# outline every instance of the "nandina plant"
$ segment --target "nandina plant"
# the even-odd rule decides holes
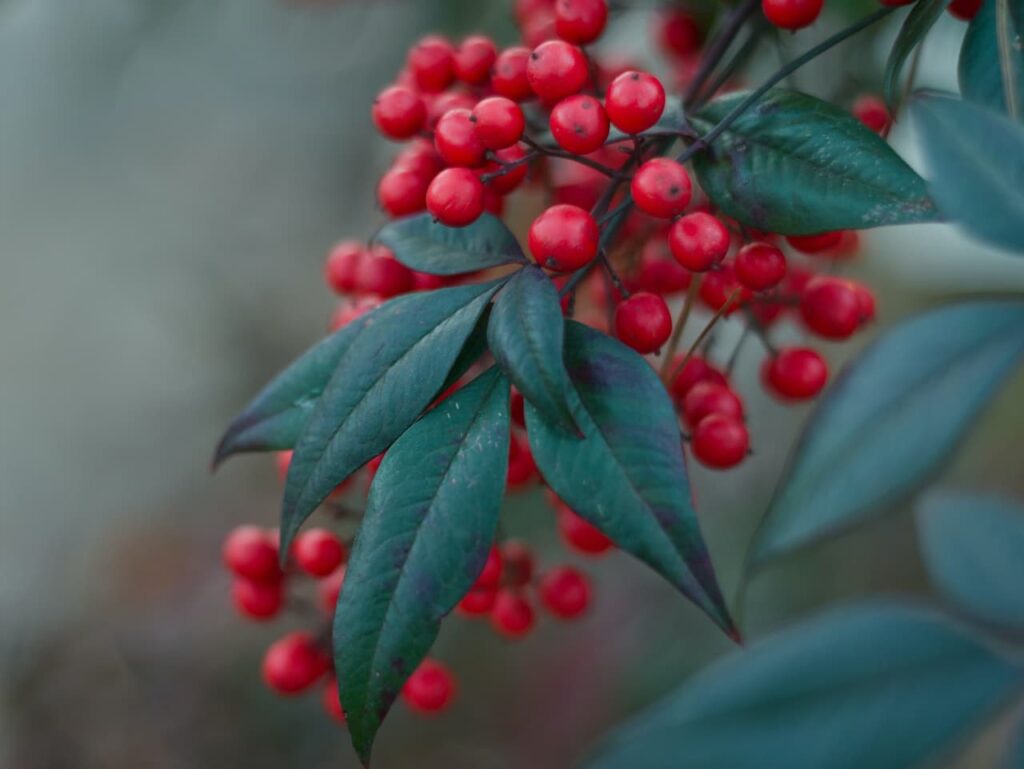
[[[416,711],[441,711],[455,693],[452,672],[427,654],[450,613],[489,617],[499,634],[521,638],[536,624],[535,601],[554,619],[573,619],[587,610],[592,592],[586,575],[571,566],[538,565],[529,544],[498,535],[505,492],[543,482],[567,546],[592,555],[618,547],[656,571],[738,644],[743,635],[723,596],[696,520],[686,457],[723,472],[738,465],[767,438],[748,433],[744,397],[731,383],[732,370],[749,336],[761,345],[763,387],[784,404],[822,398],[775,496],[750,554],[752,567],[853,525],[923,486],[1024,353],[1024,310],[1018,300],[978,301],[935,311],[887,333],[829,390],[829,364],[813,342],[790,347],[774,341],[776,324],[793,320],[814,338],[841,342],[861,332],[876,315],[872,289],[838,274],[866,228],[954,219],[982,238],[1022,251],[1024,152],[1018,106],[1021,96],[1020,2],[954,0],[948,12],[971,22],[961,59],[962,90],[972,103],[913,90],[905,65],[948,3],[891,1],[798,55],[751,90],[737,90],[752,55],[766,37],[816,23],[824,0],[752,0],[694,10],[666,3],[651,28],[673,79],[625,66],[589,47],[615,19],[604,0],[521,0],[514,5],[524,44],[502,49],[482,34],[454,43],[433,34],[411,46],[406,66],[372,104],[371,119],[384,138],[405,143],[376,189],[387,222],[368,243],[344,240],[327,256],[325,282],[343,298],[326,337],[268,384],[232,423],[217,450],[216,463],[239,452],[278,451],[285,487],[279,534],[242,526],[224,544],[238,610],[256,620],[277,614],[291,572],[317,579],[321,605],[334,624],[284,636],[269,648],[262,673],[271,689],[291,695],[323,682],[325,710],[348,724],[355,750],[367,764],[378,728],[400,695]],[[915,610],[887,607],[841,614],[807,630],[793,649],[777,638],[618,736],[597,761],[602,767],[665,767],[679,740],[695,746],[695,766],[758,767],[781,752],[788,767],[911,765],[951,739],[968,716],[1002,699],[1022,673],[979,641]],[[933,674],[930,659],[975,670],[963,702],[931,678],[912,681],[884,733],[887,748],[846,761],[820,751],[774,745],[769,720],[783,734],[788,707],[804,718],[818,695],[858,688],[859,674]],[[847,106],[779,86],[787,76],[893,14],[906,16],[884,74],[885,98],[866,94]],[[894,116],[909,109],[919,119],[935,179],[931,188],[885,141]],[[712,356],[707,345],[726,316],[745,327],[734,349]],[[945,504],[942,530],[929,541],[939,563],[958,516]],[[505,207],[536,211],[528,227],[513,231]],[[964,157],[965,137],[997,141],[976,158]],[[341,524],[301,530],[318,509]],[[998,524],[1012,540],[1024,542],[1018,522]],[[747,711],[760,704],[772,711],[761,723]],[[969,594],[973,586],[954,573],[947,581]],[[1001,522],[1005,507],[985,502]],[[908,726],[900,707],[920,717]]]

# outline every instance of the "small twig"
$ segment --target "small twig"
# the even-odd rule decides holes
[[[1000,64],[1002,74],[1004,95],[1006,102],[1008,115],[1015,121],[1019,116],[1019,109],[1017,101],[1016,74],[1013,58],[1013,49],[1014,43],[1010,28],[1010,10],[1008,0],[996,0],[996,23]]]
[[[725,368],[724,373],[727,378],[731,376],[738,362],[742,348],[749,336],[752,327],[749,322],[744,327],[739,338],[736,343],[733,350],[728,359]]]
[[[677,351],[683,332],[696,301],[704,275],[698,272],[692,279],[685,299],[675,323],[672,335],[667,348],[665,357],[662,363],[660,375],[667,385],[670,380],[666,378],[671,368],[673,359]]]
[[[498,170],[488,174],[484,174],[480,176],[481,183],[486,184],[495,179],[506,175],[517,168],[532,161],[540,156],[541,153],[534,151],[514,161],[503,161],[491,153],[489,159],[501,166]]]
[[[531,138],[524,135],[521,141],[531,147],[535,152],[549,156],[569,160],[591,168],[611,178],[618,178],[620,175],[619,171],[584,156],[574,154],[558,149],[546,147],[540,144]]]
[[[693,343],[683,359],[673,371],[667,381],[670,385],[684,368],[689,361],[693,356],[703,340],[706,338],[722,317],[724,317],[741,292],[740,288],[733,289],[733,291],[711,319]]]
[[[684,93],[683,100],[684,107],[691,106],[705,83],[718,65],[749,17],[755,13],[760,5],[760,0],[745,0],[741,4],[735,7],[727,18],[723,27],[708,45],[705,51],[700,67]]]
[[[629,298],[630,293],[617,273],[611,263],[605,251],[603,251],[598,255],[607,275],[614,285],[623,299]]]

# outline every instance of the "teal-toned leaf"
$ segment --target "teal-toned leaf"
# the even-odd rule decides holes
[[[694,166],[703,190],[724,213],[752,227],[781,234],[811,234],[840,229],[861,229],[887,225],[932,221],[937,214],[923,181],[884,141],[847,112],[808,95],[784,89],[773,89],[733,123],[707,151],[695,155]],[[695,128],[704,134],[730,112],[747,94],[736,93],[715,100],[690,119]]]
[[[966,99],[1007,114],[1004,79],[1001,67],[997,33],[996,6],[997,0],[984,0],[977,14],[970,23],[961,48],[958,71],[961,93]],[[1018,104],[1024,107],[1024,46],[1011,46],[1011,60],[1015,75],[1014,81]],[[1020,40],[1024,34],[1024,0],[1009,0],[1010,37]]]
[[[307,517],[341,481],[385,449],[417,419],[439,391],[483,312],[502,282],[498,281],[410,295],[378,308],[340,360],[295,447],[286,481],[281,524],[281,552],[286,554],[292,538]]]
[[[884,91],[886,99],[891,108],[896,108],[899,101],[900,75],[909,56],[925,37],[941,15],[948,4],[950,0],[919,0],[914,3],[901,28],[890,52],[884,75]]]
[[[846,769],[909,769],[956,746],[959,740],[984,724],[1022,682],[1023,672],[940,616],[916,607],[879,603],[836,609],[734,654],[697,675],[677,692],[613,733],[587,769]]]
[[[930,172],[930,188],[937,205],[946,217],[960,224],[970,233],[993,244],[1019,252],[1024,251],[1024,127],[990,110],[950,97],[932,93],[918,93],[911,101],[911,114],[920,133],[923,153]]]
[[[334,620],[333,644],[341,698],[354,746],[365,764],[368,760],[376,732],[407,678],[427,654],[438,633],[441,621],[468,591],[482,569],[494,538],[504,489],[509,450],[509,383],[497,368],[492,368],[434,408],[400,437],[388,451],[374,479],[365,516],[349,561]]]
[[[486,213],[467,227],[453,228],[442,225],[429,214],[422,214],[396,220],[385,225],[375,237],[375,241],[388,247],[399,261],[412,269],[436,275],[455,275],[511,263],[527,263],[522,251],[514,235],[502,221],[493,215]]]
[[[721,596],[709,556],[694,512],[676,414],[659,378],[643,358],[622,343],[577,322],[566,322],[565,364],[577,394],[571,396],[574,420],[585,436],[580,439],[551,424],[528,402],[526,412],[530,446],[544,479],[571,508],[611,538],[619,547],[641,559],[697,604],[730,635],[736,632]]]
[[[563,363],[564,323],[558,293],[552,282],[538,267],[526,267],[513,276],[497,296],[488,328],[488,342],[491,352],[508,377],[531,403],[542,412],[546,420],[577,434],[568,400],[571,385]]]
[[[789,467],[780,484],[754,544],[752,555],[755,564],[853,527],[913,493],[932,477],[954,450],[1009,373],[1019,365],[1024,355],[1024,302],[972,302],[947,307],[917,316],[892,328],[849,365],[819,403],[805,429]]]
[[[968,613],[995,624],[1024,627],[1024,507],[1000,497],[947,493],[928,497],[918,510],[918,522],[922,553],[932,579],[945,596]]]
[[[1003,761],[1000,765],[1002,769],[1024,769],[1024,722],[1018,718],[1018,722],[1016,726],[1015,733],[1011,738]]]

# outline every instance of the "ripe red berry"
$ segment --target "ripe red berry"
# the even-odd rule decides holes
[[[630,70],[621,74],[612,81],[605,96],[606,108],[610,120],[617,128],[628,134],[639,134],[655,125],[661,117],[665,106],[665,91],[660,81],[649,73]]]
[[[548,571],[541,579],[538,590],[541,603],[554,616],[564,619],[572,619],[581,615],[590,603],[590,585],[586,577],[580,571],[568,566],[562,566]]]
[[[320,528],[315,528],[300,533],[293,542],[292,554],[299,568],[311,575],[317,577],[324,577],[332,573],[344,561],[346,553],[345,547],[341,540],[331,531]]]
[[[533,92],[546,102],[553,102],[579,92],[586,84],[589,75],[586,57],[578,47],[561,40],[550,40],[541,44],[531,52],[527,67],[527,78]]]
[[[464,227],[477,220],[485,209],[485,188],[477,174],[468,168],[447,168],[435,177],[428,188],[426,198],[427,210],[441,223],[450,227]]]
[[[510,448],[507,475],[507,485],[510,490],[519,489],[533,481],[536,474],[536,464],[528,443],[513,433],[510,438]]]
[[[492,546],[489,551],[485,564],[481,572],[478,576],[473,586],[475,588],[496,588],[499,584],[501,580],[503,569],[503,562],[500,549],[496,546]]]
[[[539,265],[560,272],[573,271],[590,262],[597,254],[600,232],[597,224],[589,212],[575,206],[562,204],[550,207],[535,219],[529,230],[528,242],[530,250]]]
[[[692,436],[692,446],[694,454],[701,463],[712,468],[722,469],[731,468],[743,461],[749,448],[749,436],[743,423],[731,417],[717,414],[711,414],[703,419],[697,426]]]
[[[512,386],[510,401],[510,411],[513,422],[520,427],[525,427],[525,398],[519,390]]]
[[[379,203],[386,213],[392,217],[397,218],[421,212],[425,207],[425,198],[429,180],[420,174],[401,168],[394,168],[384,174],[379,183],[377,191]]]
[[[396,157],[392,164],[392,169],[399,169],[412,172],[425,179],[431,179],[445,167],[444,161],[436,151],[432,140],[418,138],[409,143]]]
[[[585,45],[595,41],[603,32],[607,22],[608,10],[606,0],[557,0],[555,7],[555,29],[560,38],[574,44]]]
[[[700,286],[699,295],[702,301],[713,311],[720,311],[732,297],[731,303],[726,311],[726,315],[730,315],[749,299],[749,290],[744,288],[738,281],[732,264],[727,262],[722,264],[716,269],[706,273]]]
[[[283,604],[284,598],[283,583],[279,581],[267,582],[257,582],[246,578],[236,577],[232,585],[232,599],[236,609],[242,616],[257,620],[265,620],[276,616]]]
[[[800,308],[801,314],[808,327],[817,334],[830,339],[844,339],[853,334],[862,322],[862,300],[848,282],[832,277],[820,276],[811,280],[802,293]]]
[[[598,555],[606,552],[614,547],[614,543],[601,531],[573,511],[563,503],[559,502],[556,509],[556,519],[559,532],[566,544],[572,549],[583,554]]]
[[[487,82],[492,67],[497,58],[497,50],[495,44],[490,38],[479,35],[473,35],[462,41],[454,55],[453,63],[455,76],[460,80],[470,85],[481,85]]]
[[[683,359],[682,355],[673,362],[672,372],[679,371],[671,382],[669,388],[672,395],[676,401],[681,403],[689,391],[697,384],[701,382],[711,382],[727,387],[727,381],[724,375],[698,355],[692,355],[680,369],[679,366]]]
[[[454,63],[454,50],[450,42],[440,36],[426,36],[410,49],[407,60],[407,65],[416,83],[421,90],[432,93],[438,93],[445,90],[455,78]]]
[[[278,564],[278,549],[270,533],[256,526],[244,525],[232,530],[225,541],[222,552],[224,563],[231,572],[240,577],[259,582],[275,582],[280,580],[281,574]]]
[[[365,293],[373,294],[385,299],[409,292],[413,286],[413,279],[411,270],[397,260],[391,250],[382,246],[375,246],[360,263],[357,281],[359,290]]]
[[[519,590],[508,588],[503,588],[498,591],[494,606],[491,612],[491,622],[494,629],[504,636],[511,638],[519,638],[529,633],[535,622],[535,612],[526,598]]]
[[[762,10],[768,21],[777,27],[790,30],[796,30],[810,25],[819,17],[825,0],[762,0]]]
[[[332,719],[341,724],[345,724],[346,718],[340,699],[337,681],[335,677],[332,676],[325,685],[321,697],[321,704],[323,709]]]
[[[723,260],[728,253],[731,242],[730,235],[724,224],[712,215],[704,212],[696,212],[682,217],[672,224],[668,236],[668,244],[675,259],[684,267],[694,272],[705,272]]]
[[[526,153],[519,144],[494,152],[495,157],[506,165],[516,164],[506,169],[501,175],[490,178],[486,184],[487,190],[499,195],[505,195],[515,190],[525,179],[529,171],[527,163],[518,162],[526,157]],[[497,163],[487,163],[484,169],[484,173],[491,174],[500,170],[501,166]]]
[[[340,294],[350,293],[356,289],[358,269],[365,252],[364,246],[360,242],[348,240],[337,244],[330,252],[325,263],[324,272],[325,281],[331,289]]]
[[[609,124],[607,115],[599,100],[589,95],[577,94],[559,101],[551,111],[550,126],[552,134],[558,144],[568,152],[584,155],[594,152],[604,145],[609,133]]]
[[[840,230],[805,236],[787,236],[786,240],[792,248],[802,253],[809,254],[817,254],[834,248],[839,245],[843,237],[844,232]]]
[[[353,302],[345,302],[339,305],[332,315],[329,326],[331,331],[336,331],[381,305],[382,301],[380,297],[370,296],[364,296]]]
[[[785,399],[802,400],[815,397],[824,387],[828,378],[828,367],[822,356],[812,349],[795,347],[781,349],[776,356],[766,359],[763,371],[764,379],[772,392]]]
[[[277,693],[284,695],[297,694],[309,688],[328,671],[329,663],[326,655],[309,633],[301,632],[294,632],[283,637],[269,647],[264,657],[262,665],[262,677],[267,686]]]
[[[472,110],[471,119],[474,124],[477,138],[486,149],[499,150],[515,145],[522,137],[525,126],[524,114],[518,104],[507,98],[500,96],[494,96],[480,101]]]
[[[463,614],[467,616],[481,616],[489,614],[493,608],[496,599],[497,591],[494,587],[478,588],[473,587],[469,590],[459,603],[457,609]]]
[[[320,580],[317,586],[317,599],[320,609],[329,616],[333,615],[338,602],[338,598],[344,582],[346,568],[342,564],[334,572]]]
[[[779,248],[766,242],[755,242],[742,247],[735,257],[734,270],[738,281],[752,291],[764,291],[777,285],[785,277],[787,268],[785,256]]]
[[[512,47],[501,52],[495,62],[491,77],[491,85],[496,93],[517,102],[525,101],[534,95],[527,76],[527,66],[530,59],[530,50],[524,47]]]
[[[852,106],[852,113],[861,123],[874,132],[883,135],[887,132],[891,124],[891,115],[884,101],[876,96],[868,94],[858,97]]]
[[[724,415],[739,421],[743,419],[744,410],[742,400],[728,386],[711,382],[699,382],[690,389],[683,400],[683,412],[686,422],[692,427],[697,426],[707,415],[716,414]]]
[[[954,0],[948,5],[947,9],[952,16],[964,21],[970,21],[975,17],[983,4],[983,0]]]
[[[680,164],[670,158],[655,158],[644,162],[634,175],[631,185],[631,194],[638,209],[652,216],[663,218],[671,218],[681,213],[688,205],[692,197],[692,185],[686,169]]]
[[[644,291],[666,296],[685,291],[692,281],[692,274],[669,256],[667,243],[662,232],[656,232],[648,240],[641,251],[639,263],[636,269],[627,275],[627,286],[629,290]]]
[[[434,140],[436,149],[445,162],[452,166],[471,167],[479,166],[485,159],[486,148],[477,136],[470,110],[462,108],[447,111],[440,119],[435,128]]]
[[[860,308],[860,320],[861,324],[867,323],[873,320],[875,316],[876,308],[875,298],[870,289],[863,285],[849,280],[848,283],[854,291],[857,296]]]
[[[410,708],[421,713],[435,713],[444,710],[450,703],[455,695],[455,681],[449,670],[437,661],[429,658],[422,661],[403,686],[401,694],[403,699]]]
[[[290,467],[293,451],[288,450],[276,452],[274,456],[275,465],[277,472],[279,478],[282,482],[286,480],[287,474]]]
[[[653,293],[640,292],[632,295],[617,306],[615,314],[615,329],[617,337],[627,345],[642,354],[652,353],[660,348],[670,337],[672,329],[672,321],[671,314],[663,298]]]
[[[423,98],[412,90],[403,86],[391,86],[380,93],[376,99],[372,108],[372,116],[374,123],[381,134],[391,139],[400,140],[408,139],[422,130],[426,122],[427,110]]]
[[[672,9],[656,17],[658,28],[658,36],[662,46],[666,52],[679,57],[687,57],[699,50],[701,42],[701,31],[696,21],[686,11],[679,9]]]

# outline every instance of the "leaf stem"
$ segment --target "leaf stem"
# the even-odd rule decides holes
[[[700,67],[684,93],[683,100],[684,107],[691,106],[731,45],[747,20],[756,12],[760,5],[760,0],[745,0],[732,10],[723,27],[709,44],[703,57]]]
[[[1004,95],[1008,114],[1015,122],[1019,117],[1019,106],[1017,102],[1016,75],[1013,59],[1013,41],[1010,28],[1010,12],[1008,0],[996,0],[996,27],[998,42],[1000,65],[1002,74]]]
[[[685,327],[696,301],[704,275],[698,272],[692,279],[685,299],[675,323],[672,335],[667,348],[660,372],[660,376],[667,386],[669,380],[668,375],[678,348]]]

